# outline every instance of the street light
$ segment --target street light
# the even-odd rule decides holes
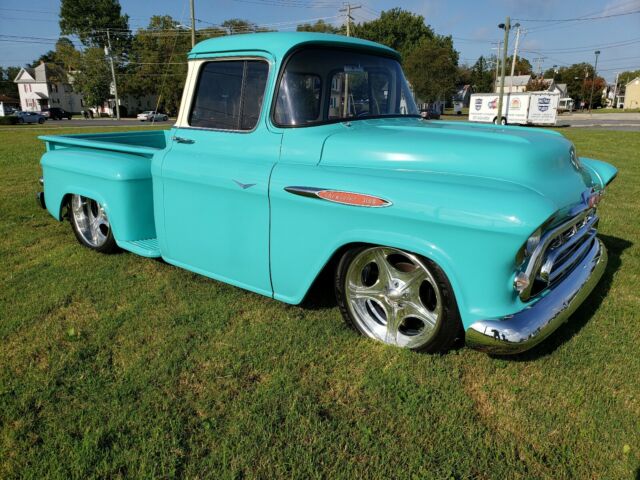
[[[596,78],[597,78],[597,68],[598,58],[601,52],[597,50],[593,53],[595,53],[595,59],[594,74],[592,80],[592,84],[590,97],[589,108],[589,112],[591,113],[593,97],[594,90]]]

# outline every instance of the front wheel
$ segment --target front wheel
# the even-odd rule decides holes
[[[435,353],[448,351],[461,333],[461,322],[453,291],[443,271],[431,260],[397,249],[378,246],[365,246],[352,249],[344,254],[336,270],[335,285],[337,301],[346,323],[363,335],[388,344],[423,352]]]
[[[167,117],[166,115],[162,117],[163,122],[164,121],[167,121],[168,119],[168,115]]]
[[[45,120],[44,118],[39,118],[38,120],[38,124],[44,124]]]
[[[75,235],[78,241],[87,247],[102,253],[112,253],[118,250],[107,215],[102,205],[95,200],[79,195],[72,195],[70,203],[70,222]]]

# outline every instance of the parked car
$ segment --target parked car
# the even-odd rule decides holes
[[[13,113],[13,115],[18,116],[18,124],[23,124],[27,123],[28,124],[37,123],[42,124],[45,122],[46,118],[39,113],[35,112],[19,111]]]
[[[618,170],[608,163],[578,156],[572,143],[555,131],[463,122],[432,123],[421,119],[395,50],[369,41],[335,35],[275,32],[221,37],[201,42],[191,50],[189,72],[177,122],[171,130],[40,137],[48,144],[41,161],[44,191],[37,194],[38,202],[60,221],[67,216],[81,245],[107,254],[119,248],[147,257],[160,257],[169,263],[294,305],[302,302],[313,284],[331,274],[337,302],[347,324],[363,335],[388,344],[425,352],[446,351],[463,335],[470,346],[497,354],[519,353],[539,343],[565,321],[590,294],[605,270],[608,252],[596,235],[598,201]],[[360,109],[348,107],[356,98]]]
[[[46,108],[41,111],[41,113],[45,118],[55,120],[61,120],[65,118],[69,120],[73,119],[72,118],[72,114],[64,109],[57,107],[53,107],[49,108]]]
[[[420,111],[420,115],[425,119],[436,119],[434,120],[440,119],[441,113],[441,109],[440,111],[439,105],[433,104],[424,104]]]
[[[168,121],[168,115],[152,111],[145,111],[137,115],[137,119],[141,121],[153,121],[155,122],[160,121]]]

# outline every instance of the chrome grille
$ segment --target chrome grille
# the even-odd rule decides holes
[[[553,236],[548,240],[548,246],[542,253],[541,267],[536,277],[536,281],[531,293],[535,295],[561,281],[586,255],[595,240],[598,218],[592,210],[583,218],[578,218],[576,223],[568,222],[568,227],[553,232]]]
[[[525,277],[532,280],[520,293],[520,299],[526,301],[562,280],[586,255],[595,240],[598,219],[594,208],[581,210],[566,221],[559,225],[552,227],[543,234],[537,247],[521,270]]]

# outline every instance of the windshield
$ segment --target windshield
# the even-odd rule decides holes
[[[389,116],[417,116],[418,112],[413,97],[398,61],[387,57],[334,48],[309,48],[295,53],[286,64],[277,93],[274,119],[276,124],[282,126],[304,126],[329,122]]]

